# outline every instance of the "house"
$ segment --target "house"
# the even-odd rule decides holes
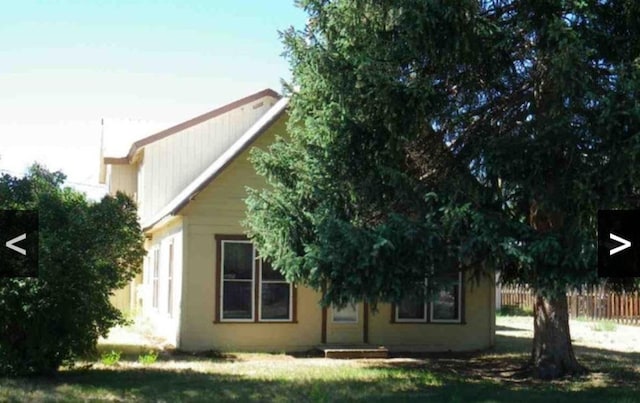
[[[375,313],[363,303],[340,310],[319,307],[320,294],[308,288],[289,284],[265,262],[257,259],[258,251],[244,235],[241,222],[245,216],[246,187],[257,188],[264,185],[263,179],[256,174],[248,158],[251,147],[265,148],[274,141],[276,135],[284,133],[287,116],[287,100],[271,90],[267,89],[135,142],[126,156],[103,158],[103,178],[112,193],[121,190],[137,199],[148,252],[142,274],[131,286],[116,293],[113,301],[123,309],[136,309],[153,323],[156,333],[182,350],[200,350],[303,351],[322,344],[362,344],[383,345],[392,351],[461,351],[487,348],[494,343],[495,323],[495,286],[490,278],[476,285],[459,276],[456,285],[449,290],[441,292],[436,302],[425,304],[381,304]]]

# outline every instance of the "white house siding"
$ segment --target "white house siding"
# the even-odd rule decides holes
[[[141,219],[142,223],[149,219],[162,208],[190,183],[240,137],[256,120],[270,109],[277,100],[269,95],[240,107],[144,146],[143,162],[140,167],[138,196]]]
[[[137,190],[137,168],[135,165],[123,164],[117,164],[115,165],[109,165],[107,174],[108,182],[108,188],[109,194],[113,195],[118,191],[124,192],[130,196],[135,198]]]
[[[183,258],[183,227],[181,217],[176,217],[164,226],[151,234],[151,239],[147,241],[146,247],[149,253],[144,261],[143,275],[144,283],[137,285],[137,296],[142,315],[151,322],[154,334],[161,337],[173,345],[178,345],[179,341],[180,318],[181,314]],[[153,307],[153,273],[155,250],[159,250],[158,307]],[[170,245],[173,245],[172,313],[169,313],[169,280],[168,282]]]
[[[117,164],[115,165],[109,165],[107,169],[108,189],[110,195],[115,195],[117,191],[124,192],[135,200],[137,189],[137,169],[135,165],[123,164]],[[135,310],[135,297],[131,283],[120,289],[114,290],[110,298],[112,304],[123,312],[128,313]],[[135,279],[131,281],[135,285]]]
[[[245,231],[240,222],[246,217],[246,186],[257,188],[264,187],[264,179],[256,174],[248,158],[250,149],[246,149],[182,211],[184,222],[185,250],[183,313],[180,348],[189,351],[208,349],[259,351],[305,351],[321,342],[322,311],[318,303],[321,295],[305,287],[297,287],[297,323],[214,323],[216,309],[220,308],[219,301],[215,301],[216,289],[216,234],[240,235]],[[286,117],[282,117],[251,146],[264,149],[274,141],[275,135],[284,133]]]

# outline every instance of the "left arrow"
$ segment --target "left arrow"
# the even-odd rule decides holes
[[[19,242],[25,239],[26,239],[26,233],[24,233],[6,242],[5,245],[6,247],[24,255],[26,255],[26,250],[15,245],[15,243]]]

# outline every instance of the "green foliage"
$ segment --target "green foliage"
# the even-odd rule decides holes
[[[606,319],[596,319],[586,316],[579,316],[574,319],[580,322],[586,322],[590,323],[590,329],[594,331],[603,332],[613,332],[617,330],[617,325],[614,321]]]
[[[146,353],[138,356],[138,362],[144,365],[148,365],[152,364],[156,362],[158,357],[158,352],[154,351],[150,351]]]
[[[56,371],[60,365],[73,363],[76,358],[94,353],[98,338],[105,335],[112,326],[125,323],[123,316],[108,300],[112,290],[123,287],[139,270],[144,253],[142,232],[137,221],[136,205],[127,195],[106,196],[99,202],[89,202],[83,194],[62,186],[65,178],[61,172],[50,172],[38,165],[33,165],[23,179],[5,175],[0,178],[0,209],[37,209],[39,213],[39,276],[35,278],[0,278],[0,374],[7,375],[48,373]]]
[[[466,270],[477,276],[499,267],[504,282],[528,285],[546,297],[563,295],[567,287],[595,283],[597,209],[638,208],[640,181],[640,34],[640,7],[637,2],[487,1],[337,1],[307,0],[299,2],[310,17],[304,31],[288,30],[283,36],[293,75],[287,134],[265,151],[254,151],[252,161],[270,185],[264,190],[250,191],[247,229],[260,249],[288,279],[323,291],[324,304],[365,300],[374,306],[378,301],[397,301],[406,293],[424,294],[424,277],[443,278],[452,271]],[[633,286],[633,280],[625,280],[621,288]]]
[[[611,321],[605,321],[598,321],[594,323],[591,327],[592,331],[612,332],[616,331],[617,327],[616,323],[615,323]]]
[[[107,366],[113,366],[119,363],[121,355],[121,352],[113,350],[109,352],[104,353],[101,355],[100,362],[103,364]]]

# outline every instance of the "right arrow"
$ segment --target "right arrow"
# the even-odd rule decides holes
[[[631,246],[631,242],[612,233],[609,234],[610,239],[614,240],[623,244],[611,250],[610,251],[610,256],[622,251],[630,247]]]

